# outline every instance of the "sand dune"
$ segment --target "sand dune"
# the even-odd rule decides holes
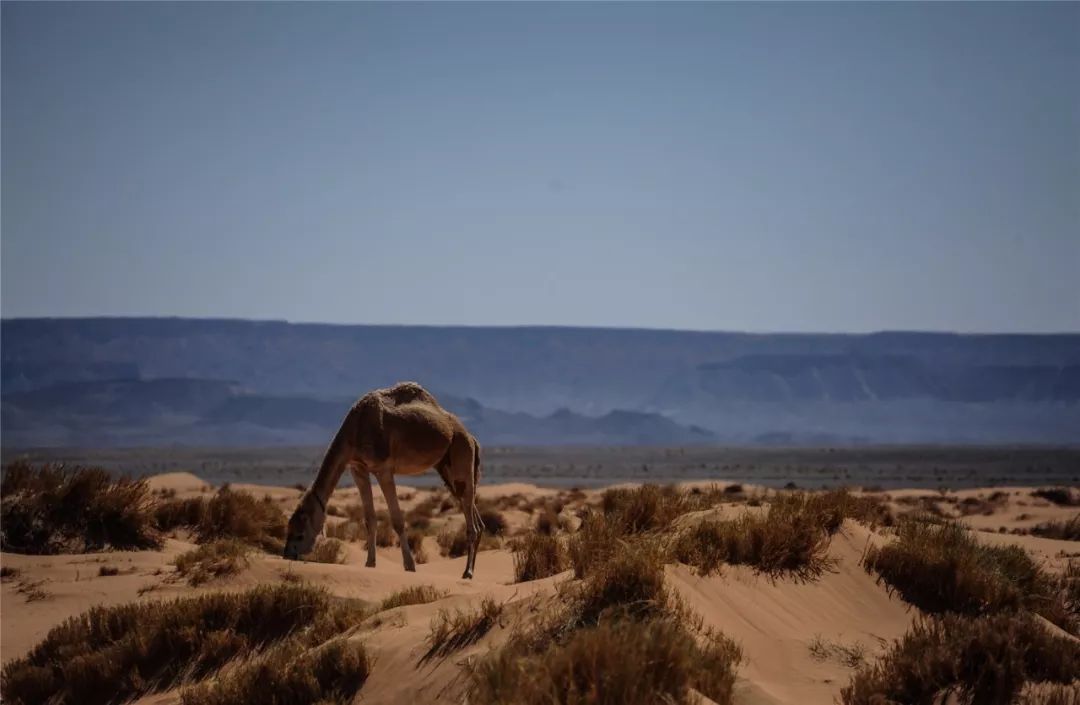
[[[573,577],[569,572],[534,582],[513,584],[513,554],[503,549],[480,552],[475,580],[461,580],[465,558],[441,558],[432,542],[428,561],[414,573],[404,572],[398,548],[379,548],[376,568],[363,567],[365,552],[361,543],[347,543],[344,565],[290,562],[273,555],[253,554],[250,566],[239,574],[194,588],[177,579],[172,561],[195,543],[179,534],[158,551],[39,556],[2,554],[3,565],[19,572],[0,586],[1,646],[4,663],[28,652],[54,625],[95,605],[111,605],[240,588],[298,578],[324,587],[335,595],[375,603],[406,586],[433,585],[449,595],[433,603],[392,609],[363,624],[352,637],[364,641],[376,664],[358,699],[367,704],[413,702],[460,702],[464,685],[460,664],[504,642],[515,622],[554,598],[557,584]],[[703,578],[679,563],[666,567],[668,584],[710,625],[741,643],[746,658],[739,671],[735,702],[747,705],[824,705],[833,703],[857,664],[878,657],[888,643],[905,633],[918,611],[886,591],[859,565],[866,546],[889,539],[859,523],[847,520],[828,548],[834,567],[812,583],[769,579],[743,566],[725,566],[720,574]],[[977,533],[985,542],[1019,544],[1053,568],[1066,556],[1080,554],[1080,543],[998,533],[998,527],[1016,528],[1075,515],[1075,510],[1033,498],[1029,488],[1008,488],[990,513],[965,517],[973,527],[994,530]],[[485,595],[507,605],[500,623],[479,642],[448,657],[420,663],[431,621],[440,610],[473,609]],[[152,477],[151,487],[184,497],[206,493],[206,483],[187,472]],[[530,499],[554,495],[554,491],[517,483],[482,487],[481,497],[492,500],[517,494]],[[894,504],[907,497],[933,497],[952,508],[968,497],[984,498],[997,490],[983,489],[947,494],[905,491],[890,493]],[[244,488],[273,497],[288,512],[300,494],[295,488]],[[503,512],[513,532],[533,520],[526,512],[510,509]],[[143,697],[141,703],[179,703],[177,690]],[[731,503],[713,511],[726,517],[759,509]],[[421,500],[428,492],[401,488],[406,509]],[[344,489],[335,494],[331,504],[356,502],[356,491]],[[119,575],[102,577],[97,574],[102,565],[119,568]],[[448,513],[451,522],[460,521],[457,510]],[[31,598],[28,594],[34,588],[44,592]]]

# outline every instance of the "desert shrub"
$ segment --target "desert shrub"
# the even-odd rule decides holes
[[[160,530],[169,531],[182,527],[197,527],[202,523],[207,507],[207,501],[203,496],[185,499],[168,499],[157,503],[154,508],[155,523]]]
[[[347,520],[326,525],[326,532],[329,537],[344,541],[367,541],[367,529],[362,507],[357,504],[346,505],[344,510]],[[390,547],[396,545],[396,534],[393,529],[389,513],[385,510],[378,510],[376,514],[376,524],[375,543],[377,547]],[[411,526],[410,522],[406,521],[406,526]]]
[[[565,643],[553,643],[537,654],[522,654],[514,648],[508,648],[484,658],[470,670],[469,703],[540,705],[563,703],[607,705],[643,705],[657,703],[687,703],[695,701],[691,689],[698,691],[720,705],[730,705],[735,679],[735,670],[741,658],[739,647],[724,637],[710,637],[702,645],[678,623],[670,618],[641,622],[630,620],[608,622],[573,633]]]
[[[566,503],[579,502],[584,502],[587,498],[586,493],[578,487],[572,487],[571,489],[559,495],[562,500]]]
[[[205,512],[196,530],[199,542],[203,543],[223,538],[235,538],[273,553],[278,553],[283,549],[286,530],[286,519],[275,502],[268,497],[257,499],[249,493],[233,490],[224,485],[207,503]]]
[[[1011,705],[1080,705],[1080,678],[1071,683],[1027,683]]]
[[[1048,602],[1053,605],[1057,614],[1054,618],[1046,617],[1051,621],[1061,626],[1074,635],[1080,635],[1080,559],[1069,559],[1062,573],[1051,579],[1056,596]]]
[[[114,478],[104,469],[46,464],[38,467],[20,461],[8,465],[0,482],[0,549],[11,552],[35,554],[76,553],[99,551],[107,547],[123,550],[160,549],[162,542],[154,522],[151,493],[145,479]]]
[[[1069,519],[1061,521],[1052,521],[1039,524],[1030,529],[1031,534],[1044,538],[1063,540],[1080,541],[1080,513],[1078,515]]]
[[[409,528],[427,531],[430,527],[432,519],[437,512],[441,499],[438,495],[433,495],[428,497],[409,510],[405,514],[405,520],[406,524]]]
[[[554,535],[560,528],[559,514],[556,513],[551,505],[545,504],[539,511],[534,524],[536,532],[547,535]]]
[[[1031,493],[1032,496],[1045,499],[1055,504],[1063,506],[1076,506],[1080,505],[1080,494],[1067,487],[1056,487],[1052,488],[1041,488],[1036,490]]]
[[[566,569],[567,561],[566,551],[558,539],[550,535],[535,533],[530,533],[525,536],[519,546],[514,552],[514,568],[515,582],[522,582],[535,580],[557,574]]]
[[[425,534],[421,530],[410,529],[406,534],[406,539],[413,554],[416,564],[428,563],[428,557],[424,545]]]
[[[907,601],[930,613],[954,612],[972,615],[1028,608],[1073,632],[1077,625],[1070,624],[1050,579],[1021,547],[1015,546],[989,546],[980,544],[969,530],[957,523],[945,521],[936,523],[906,519],[897,527],[897,540],[882,547],[870,547],[864,559],[864,567]]]
[[[5,702],[29,704],[39,702],[97,704],[125,701],[142,694],[172,687],[181,679],[196,680],[206,677],[233,659],[291,636],[308,644],[320,643],[360,622],[365,615],[360,608],[332,600],[326,591],[305,585],[279,584],[237,593],[215,593],[163,602],[140,602],[108,607],[95,607],[54,627],[28,655],[3,665],[2,686]]]
[[[381,548],[385,548],[394,545],[397,535],[394,531],[394,527],[390,520],[390,513],[385,510],[379,510],[375,515],[375,544]],[[365,536],[367,532],[367,525],[363,525]]]
[[[638,618],[659,614],[667,608],[668,594],[665,586],[662,553],[656,546],[646,543],[620,544],[608,559],[594,566],[583,581],[570,590],[567,596],[571,599],[576,617],[573,621],[576,625],[589,626],[597,624],[602,616],[613,613],[620,617],[631,616]]]
[[[632,543],[618,542],[610,553],[591,564],[584,580],[559,587],[559,608],[527,633],[514,635],[502,649],[492,652],[470,667],[470,703],[625,703],[692,702],[691,687],[718,703],[730,703],[740,651],[732,641],[710,632],[694,637],[686,627],[696,620],[669,592],[664,583],[663,554],[654,541],[639,538]]]
[[[604,514],[589,511],[583,518],[582,524],[576,533],[571,536],[568,542],[568,555],[574,570],[575,578],[580,579],[587,575],[591,567],[602,563],[610,558],[619,544],[621,537],[618,527]]]
[[[670,485],[661,487],[656,485],[647,484],[631,489],[607,489],[601,497],[601,508],[604,514],[622,534],[635,534],[667,528],[677,517],[693,509],[685,493]]]
[[[847,497],[845,505],[845,516],[872,527],[877,526],[883,526],[890,527],[895,525],[896,518],[888,504],[882,497],[873,495],[853,496],[844,492]],[[844,502],[839,496],[836,501]]]
[[[431,585],[419,585],[405,588],[394,593],[384,599],[380,605],[380,610],[386,610],[403,606],[429,603],[447,596],[447,591],[438,589]]]
[[[178,573],[186,579],[190,585],[197,586],[212,579],[238,573],[249,565],[248,554],[252,547],[236,539],[217,539],[180,555],[174,561]]]
[[[186,688],[181,693],[182,705],[235,705],[239,703],[269,705],[307,705],[311,703],[346,705],[351,702],[370,674],[371,662],[362,644],[343,638],[335,638],[312,649],[291,640],[250,658],[230,669],[213,681]]]
[[[878,662],[858,670],[841,694],[843,705],[876,705],[883,703],[931,704],[944,701],[942,693],[955,693],[961,702],[983,705],[1009,705],[1027,681],[1071,682],[1080,671],[1080,643],[1052,636],[1046,628],[1027,615],[1012,613],[978,617],[954,614],[919,620]]]
[[[340,521],[342,522],[328,523],[325,526],[325,532],[327,537],[346,542],[354,542],[358,541],[362,538],[364,533],[360,525],[352,521]]]
[[[99,577],[108,577],[115,576],[119,575],[120,571],[118,567],[112,566],[104,565],[99,567],[98,574]]]
[[[453,558],[462,556],[466,554],[468,550],[468,545],[466,531],[462,525],[456,529],[446,528],[437,536],[437,542],[440,548],[441,555]]]
[[[493,536],[498,536],[505,533],[507,526],[505,518],[497,511],[490,509],[485,509],[480,511],[480,517],[485,532]]]
[[[721,521],[705,520],[679,534],[671,545],[669,554],[676,560],[697,567],[702,574],[715,573],[723,563],[748,565],[772,577],[788,576],[803,580],[815,579],[831,565],[826,555],[830,533],[838,529],[844,517],[843,507],[831,499],[822,500],[817,495],[785,494],[774,498],[765,514],[747,513],[733,520]]]
[[[452,558],[466,555],[468,548],[467,534],[464,525],[459,525],[456,529],[446,528],[438,535],[436,539],[439,546],[441,555]],[[482,531],[478,550],[489,550],[501,547],[500,539]]]
[[[430,631],[427,639],[428,649],[420,661],[424,662],[436,657],[443,657],[477,642],[497,623],[502,613],[504,606],[490,597],[485,597],[476,611],[466,612],[458,610],[453,613],[442,609],[432,621]]]
[[[340,564],[344,562],[344,547],[341,541],[333,538],[328,538],[324,539],[320,538],[316,543],[310,556],[310,560],[320,563],[335,564]]]
[[[770,513],[774,510],[782,514],[792,514],[804,516],[831,535],[839,531],[845,518],[851,518],[870,524],[882,523],[892,525],[892,517],[886,505],[879,498],[863,496],[858,498],[845,489],[839,489],[822,492],[805,493],[801,492],[783,493],[776,495],[770,499]]]
[[[13,579],[19,576],[21,572],[19,569],[11,566],[2,566],[0,569],[0,579]]]

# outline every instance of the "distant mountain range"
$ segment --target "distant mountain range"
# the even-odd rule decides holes
[[[14,319],[2,321],[2,387],[0,429],[4,446],[229,445],[324,443],[352,400],[369,389],[409,378],[427,386],[487,444],[683,445],[709,443],[822,444],[935,442],[948,443],[1080,443],[1080,335],[963,335],[924,333],[883,333],[870,335],[756,334],[542,327],[500,328],[389,326],[343,326],[235,320],[113,318],[109,319]]]

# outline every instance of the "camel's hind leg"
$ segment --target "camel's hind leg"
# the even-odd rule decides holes
[[[466,567],[462,577],[466,579],[472,578],[475,567],[476,555],[482,532],[482,524],[475,500],[475,481],[474,468],[477,461],[474,443],[466,436],[458,436],[452,441],[447,460],[440,468],[440,473],[451,487],[452,491],[460,502],[464,518],[468,549]]]
[[[353,466],[349,468],[358,487],[364,511],[365,525],[367,537],[367,549],[368,553],[366,567],[376,567],[376,545],[377,521],[369,472],[366,468]]]
[[[414,558],[407,540],[403,513],[399,505],[396,493],[396,486],[391,469],[383,469],[375,473],[387,503],[393,527],[397,535],[402,552],[404,567],[406,571],[415,572],[416,568]]]

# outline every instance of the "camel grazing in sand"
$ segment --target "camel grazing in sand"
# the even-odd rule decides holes
[[[395,475],[421,475],[434,466],[450,491],[460,503],[465,516],[468,552],[463,578],[472,578],[482,525],[474,500],[480,473],[480,446],[456,416],[442,408],[432,395],[416,383],[403,382],[386,389],[372,391],[360,398],[350,409],[326,452],[315,481],[301,498],[299,505],[289,521],[284,557],[294,560],[311,551],[325,521],[327,501],[348,465],[360,491],[368,539],[366,567],[374,567],[376,560],[376,518],[370,476],[376,477],[387,503],[393,527],[401,547],[405,570],[415,572],[415,562],[406,537],[404,517],[396,496]]]

